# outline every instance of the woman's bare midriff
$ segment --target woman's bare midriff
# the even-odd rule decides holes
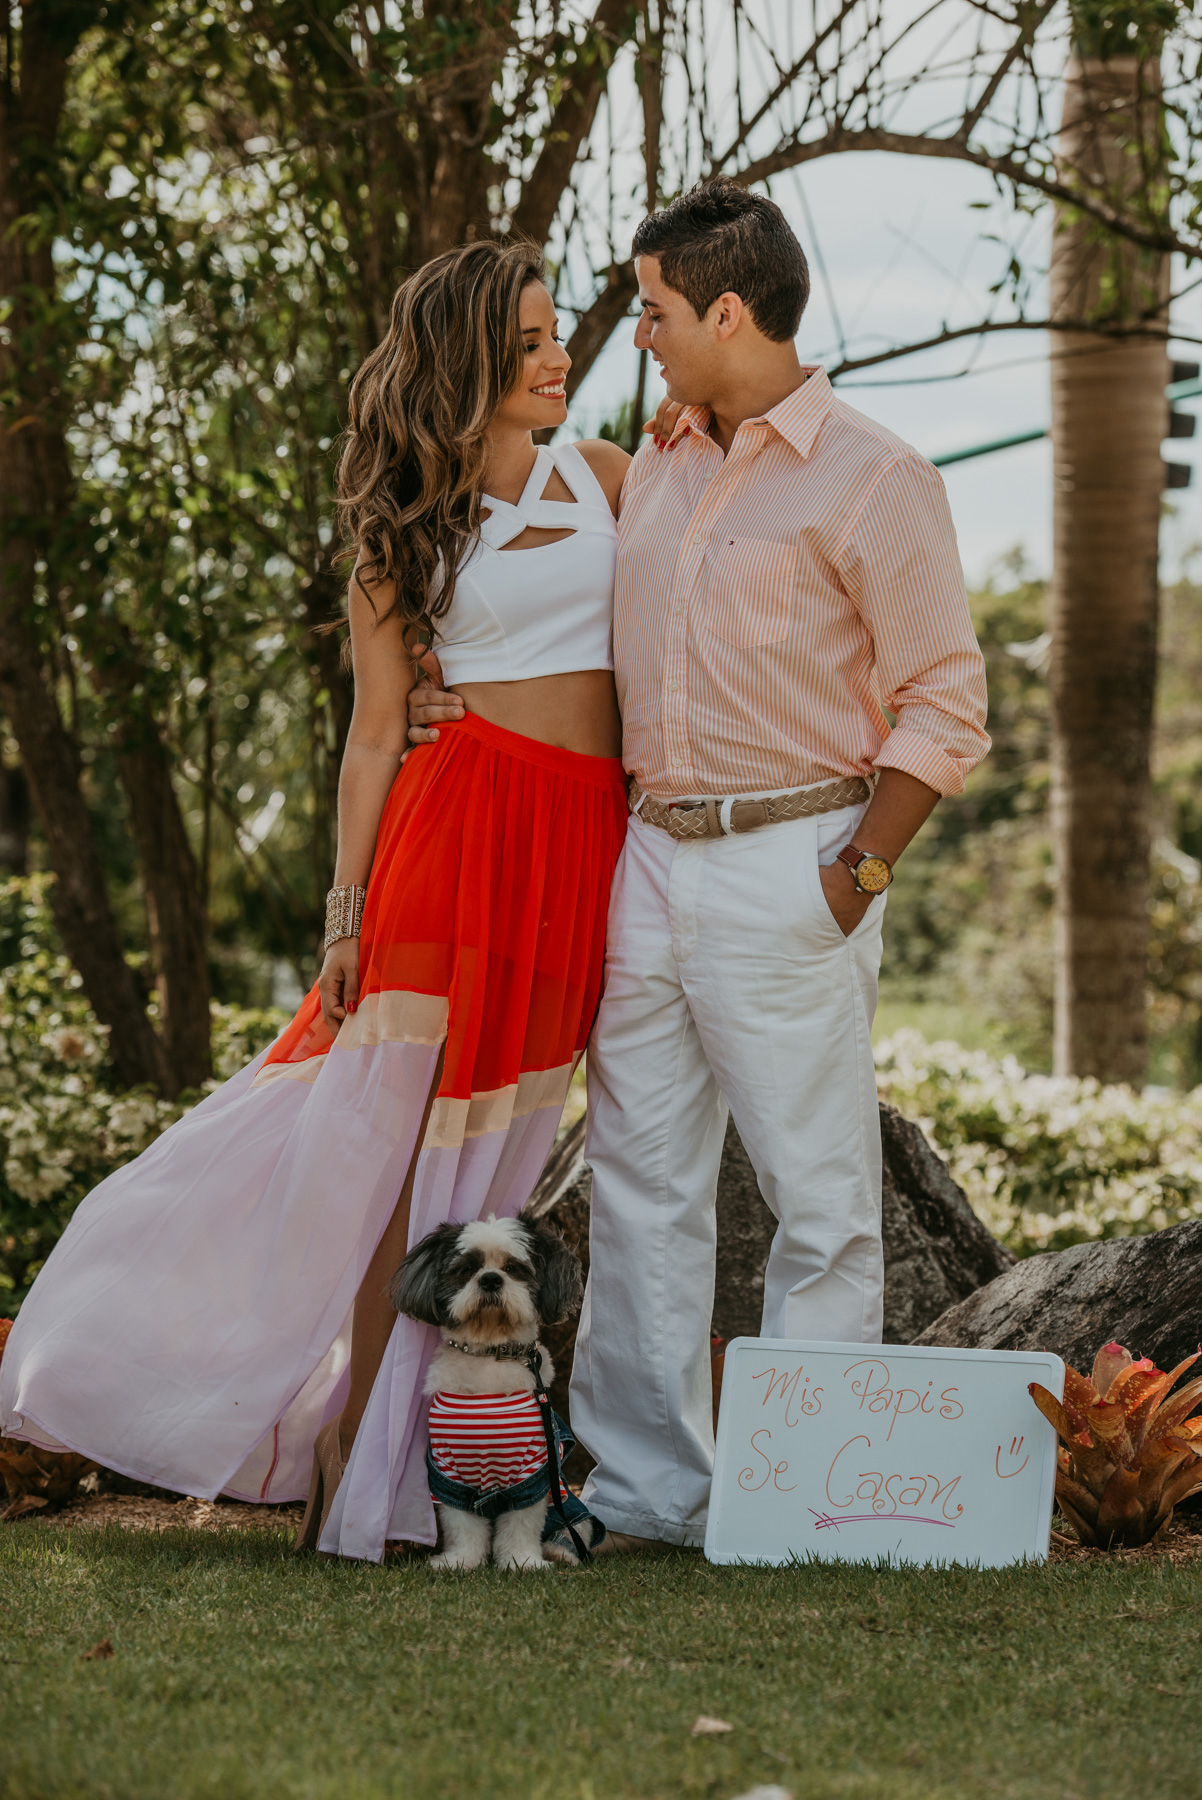
[[[612,672],[605,670],[588,670],[508,682],[462,682],[449,689],[459,695],[468,711],[499,727],[563,750],[591,756],[616,757],[621,754],[621,725]]]

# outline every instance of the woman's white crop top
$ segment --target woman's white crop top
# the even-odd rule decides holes
[[[435,648],[446,683],[517,680],[578,670],[612,669],[612,618],[617,526],[603,489],[575,444],[565,444],[552,450],[539,446],[531,475],[516,506],[482,495],[489,517],[482,523],[480,544],[460,568],[451,609],[435,622]],[[547,544],[513,551],[502,548],[527,528],[572,529],[573,535]],[[542,499],[553,470],[558,472],[575,498],[575,503]]]

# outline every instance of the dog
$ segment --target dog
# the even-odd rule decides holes
[[[570,1317],[581,1304],[583,1285],[579,1261],[558,1232],[525,1216],[442,1225],[411,1249],[389,1286],[395,1310],[441,1331],[442,1343],[432,1359],[423,1391],[431,1397],[427,1467],[440,1527],[441,1547],[429,1566],[439,1570],[478,1568],[492,1558],[498,1567],[522,1570],[547,1569],[544,1542],[550,1487],[546,1435],[535,1394],[533,1359],[536,1354],[544,1389],[554,1376],[552,1361],[538,1338],[539,1329]],[[604,1536],[604,1526],[563,1486],[563,1509],[589,1549]],[[553,1561],[579,1561],[566,1530],[549,1534],[545,1547]],[[559,1460],[573,1442],[559,1419],[554,1420]]]

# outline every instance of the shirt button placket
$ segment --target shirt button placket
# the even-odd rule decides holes
[[[699,582],[709,532],[696,526],[689,535],[678,562],[671,604],[672,624],[668,665],[669,673],[664,685],[664,738],[668,778],[680,791],[691,769],[691,756],[683,695],[686,691],[687,649],[686,644],[688,597]]]

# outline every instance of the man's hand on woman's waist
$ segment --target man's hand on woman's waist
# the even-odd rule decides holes
[[[423,676],[410,690],[408,698],[408,737],[410,746],[438,742],[437,722],[462,719],[466,710],[460,697],[445,690],[441,667],[435,654],[429,651],[420,661]]]

